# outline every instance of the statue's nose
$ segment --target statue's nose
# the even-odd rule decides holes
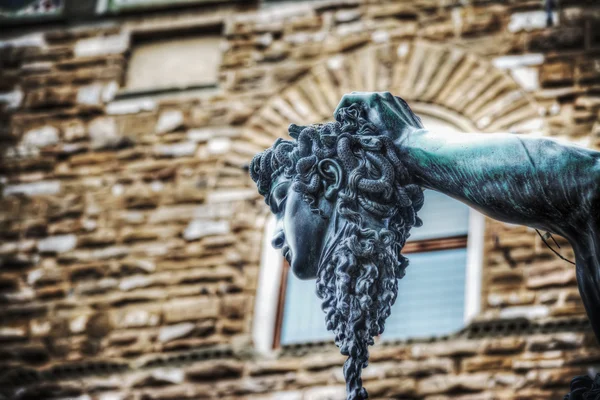
[[[283,230],[278,230],[273,237],[271,244],[276,249],[281,249],[283,246],[285,242],[285,236]]]

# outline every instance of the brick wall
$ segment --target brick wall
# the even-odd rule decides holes
[[[145,399],[247,398],[260,399],[343,399],[342,359],[333,346],[282,350],[273,360],[253,353],[251,341],[252,315],[266,210],[244,168],[253,154],[285,134],[288,122],[327,120],[342,94],[352,90],[389,90],[415,104],[423,104],[466,119],[481,131],[508,130],[568,139],[597,148],[600,68],[598,33],[600,10],[584,2],[562,2],[557,26],[547,28],[537,1],[459,3],[450,1],[383,2],[349,0],[308,3],[249,12],[226,9],[159,16],[135,16],[66,28],[43,27],[25,32],[8,32],[0,50],[0,102],[2,109],[2,176],[0,268],[0,378],[7,395],[16,387],[26,388],[20,398]],[[482,313],[476,325],[448,338],[374,346],[371,365],[365,371],[365,385],[373,398],[548,399],[566,393],[571,378],[600,363],[600,350],[585,325],[573,266],[556,259],[533,230],[487,220]],[[221,23],[225,45],[217,95],[119,99],[136,35],[197,28]],[[561,254],[572,260],[572,252],[560,237]]]

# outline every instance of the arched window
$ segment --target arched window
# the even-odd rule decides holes
[[[483,248],[484,216],[462,203],[438,192],[425,190],[425,203],[419,214],[424,226],[412,230],[411,235],[403,251],[410,261],[405,277],[399,281],[398,297],[380,340],[391,340],[443,335],[462,329],[480,311],[481,295],[481,272]],[[278,346],[333,340],[333,334],[325,329],[325,317],[316,294],[314,280],[303,281],[293,277],[278,250],[271,249],[270,240],[275,228],[275,221],[272,217],[265,232],[266,237],[260,274],[255,313],[254,336],[257,349],[264,352]],[[429,106],[425,110],[418,107],[413,107],[422,117],[424,125],[432,131],[451,132],[471,131],[470,126],[454,116],[443,115],[439,117],[432,116],[441,114]]]

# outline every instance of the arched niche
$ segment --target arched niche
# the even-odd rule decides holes
[[[476,131],[487,132],[507,131],[518,133],[543,133],[545,129],[537,104],[509,75],[494,66],[487,60],[470,53],[462,48],[452,48],[422,40],[368,46],[352,53],[335,55],[316,65],[300,79],[271,98],[246,124],[241,141],[249,142],[263,148],[269,147],[277,137],[287,137],[287,128],[290,123],[303,124],[331,120],[333,111],[343,95],[352,91],[388,91],[407,100],[417,113],[419,109],[415,104],[427,104],[443,112],[448,111],[451,118],[459,117],[470,124]]]
[[[319,63],[294,83],[271,98],[250,118],[233,148],[237,159],[250,161],[255,153],[271,146],[278,137],[288,138],[287,129],[290,123],[303,124],[332,120],[334,110],[344,94],[354,91],[388,91],[405,99],[417,115],[427,116],[430,121],[437,119],[464,132],[496,132],[500,131],[541,135],[545,134],[545,123],[534,100],[509,75],[495,67],[487,60],[470,53],[464,48],[452,48],[422,40],[368,46],[351,53],[334,55]],[[480,310],[477,300],[481,293],[481,271],[471,268],[471,284],[468,295],[473,300],[465,313],[465,321],[472,320]],[[270,269],[280,269],[281,260],[274,253],[263,250],[263,258],[259,276],[264,280],[277,273]],[[264,313],[272,323],[274,316],[261,307],[277,296],[277,288],[272,285],[263,293],[258,293],[255,313]],[[477,213],[472,219],[475,244],[479,250],[483,246],[483,216]],[[266,249],[270,240],[268,218],[264,218],[265,226],[262,249]],[[481,263],[482,252],[478,250],[470,254],[472,266]],[[257,350],[267,351],[272,333],[270,338],[257,343]],[[254,324],[254,338],[258,337],[264,330]]]

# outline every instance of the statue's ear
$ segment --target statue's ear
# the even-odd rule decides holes
[[[325,182],[325,193],[324,195],[327,200],[334,200],[342,186],[344,181],[344,171],[341,165],[337,161],[330,159],[320,160],[318,164],[318,171],[324,180]]]

